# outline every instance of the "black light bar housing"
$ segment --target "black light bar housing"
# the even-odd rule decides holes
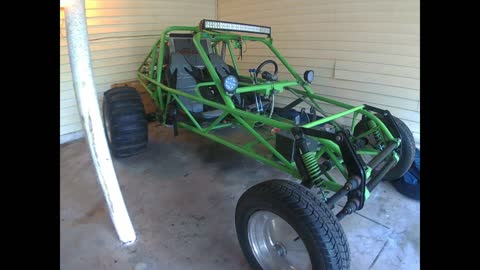
[[[249,24],[215,20],[203,19],[199,26],[201,30],[216,30],[225,31],[242,32],[259,34],[263,34],[269,37],[271,36],[271,27]]]

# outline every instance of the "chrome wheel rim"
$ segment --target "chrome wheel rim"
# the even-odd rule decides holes
[[[264,270],[311,270],[312,266],[309,254],[304,243],[295,230],[283,219],[279,216],[269,211],[261,210],[252,214],[248,222],[248,240],[253,253],[257,261]]]

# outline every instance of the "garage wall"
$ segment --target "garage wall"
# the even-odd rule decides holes
[[[94,78],[100,100],[103,92],[109,89],[112,83],[122,82],[136,79],[136,70],[148,53],[163,29],[172,25],[197,25],[202,18],[216,18],[216,0],[166,0],[162,1],[152,0],[148,1],[144,0],[137,1],[131,0],[86,0],[86,13]],[[78,113],[70,68],[63,10],[61,11],[60,32],[60,128],[61,142],[73,138],[83,130]]]
[[[238,1],[218,0],[218,20],[241,22],[271,26],[274,44],[301,76],[306,69],[314,69],[316,78],[312,86],[314,91],[322,95],[354,105],[368,104],[388,109],[407,124],[414,134],[418,148],[420,135],[419,117],[420,113],[420,94],[419,0],[299,0],[295,1],[283,0],[246,0]],[[264,49],[264,45],[249,45],[239,66],[248,75],[247,69],[255,67],[265,59],[275,59],[272,53]],[[280,104],[286,105],[295,98],[286,93],[282,93],[282,98],[277,99]],[[330,113],[339,112],[336,107],[325,105],[326,111]],[[281,78],[290,78],[283,67],[280,72]],[[345,123],[351,119],[345,118]]]

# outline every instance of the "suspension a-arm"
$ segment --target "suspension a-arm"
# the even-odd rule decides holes
[[[390,159],[384,167],[373,175],[368,183],[363,161],[358,156],[355,151],[356,146],[351,143],[348,135],[343,131],[339,131],[334,133],[308,128],[296,127],[291,130],[295,140],[295,155],[294,160],[302,177],[302,184],[310,188],[316,181],[320,180],[321,170],[317,160],[310,159],[311,153],[306,144],[304,135],[327,139],[332,141],[338,144],[348,173],[348,179],[344,186],[327,200],[327,205],[333,208],[334,204],[345,195],[348,197],[347,202],[341,211],[337,214],[337,218],[341,219],[347,215],[363,208],[365,200],[366,188],[368,187],[369,191],[374,188],[387,172],[396,164],[395,159]],[[377,155],[383,160],[386,160],[395,147],[389,147]]]

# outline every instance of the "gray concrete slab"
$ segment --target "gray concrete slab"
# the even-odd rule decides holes
[[[182,130],[180,136],[174,138],[171,130],[151,123],[149,147],[146,152],[134,157],[113,161],[117,174],[138,239],[134,246],[122,247],[109,218],[85,140],[81,140],[61,146],[60,183],[61,269],[206,269],[249,269],[238,244],[234,226],[235,205],[242,192],[254,184],[273,178],[289,178],[284,173],[241,155],[202,137]],[[419,203],[404,197],[396,192],[388,183],[381,183],[359,213],[346,217],[342,222],[351,247],[352,270],[381,269],[419,269]]]

